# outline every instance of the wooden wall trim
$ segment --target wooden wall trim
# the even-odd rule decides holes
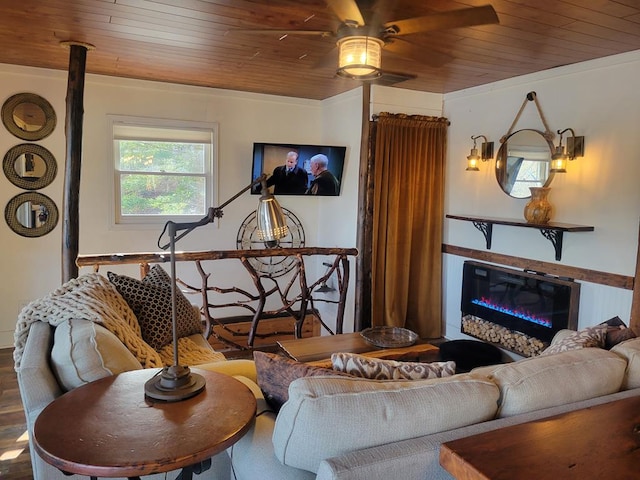
[[[568,278],[630,290],[634,290],[634,277],[569,266],[512,256],[491,252],[450,245],[442,244],[442,253],[471,258],[475,260],[490,262],[533,271],[537,271]],[[631,317],[638,322],[638,315],[634,315],[634,309],[640,309],[638,297],[640,288],[634,291],[634,306]],[[636,267],[636,277],[640,274]]]

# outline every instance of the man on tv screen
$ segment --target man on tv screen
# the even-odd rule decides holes
[[[328,165],[328,157],[323,154],[317,154],[310,158],[310,170],[314,177],[306,193],[312,195],[321,195],[334,196],[339,195],[339,182],[335,176],[327,169]]]
[[[274,194],[304,194],[307,189],[307,182],[308,176],[306,171],[297,165],[298,157],[298,153],[294,151],[287,152],[285,164],[277,167],[273,171],[272,176],[267,179],[267,186],[274,186]]]

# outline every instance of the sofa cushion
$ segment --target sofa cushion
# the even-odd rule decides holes
[[[54,335],[54,342],[51,353],[51,362],[52,368],[62,387],[67,391],[98,379],[123,372],[142,368],[141,364],[119,339],[105,328],[94,322],[78,319],[72,319],[64,322],[56,327]]]
[[[567,351],[591,347],[604,348],[607,332],[607,325],[596,325],[598,326],[588,327],[578,331],[571,331],[571,333],[562,332],[558,332],[552,341],[551,345],[540,354],[542,355],[548,355],[557,353]]]
[[[289,385],[289,399],[282,407],[277,417],[273,435],[274,453],[279,460],[287,465],[315,472],[323,459],[351,451],[429,434],[492,419],[496,413],[499,390],[493,382],[465,375],[457,375],[451,377],[427,380],[400,381],[381,381],[347,377],[343,378],[307,377],[295,380]]]
[[[171,280],[161,266],[155,266],[142,281],[123,275],[118,275],[112,272],[107,273],[109,279],[132,309],[136,316],[140,325],[142,338],[155,349],[159,350],[166,345],[172,343],[172,330],[171,317],[172,313],[171,294]],[[177,335],[179,339],[202,331],[202,325],[199,316],[193,306],[178,288],[177,295]]]
[[[456,365],[454,361],[444,362],[423,363],[421,362],[404,362],[374,358],[352,353],[335,353],[331,355],[333,370],[343,372],[357,377],[380,380],[414,380],[447,377],[455,374]]]
[[[307,376],[337,376],[345,374],[326,368],[312,366],[286,358],[280,355],[258,351],[254,351],[254,359],[256,370],[257,382],[264,394],[267,401],[276,412],[281,408],[282,404],[288,400],[288,389],[291,382],[299,378]]]
[[[627,363],[625,371],[622,389],[626,390],[640,388],[640,338],[634,338],[620,343],[612,348],[610,351],[622,357]]]
[[[587,348],[550,355],[534,357],[507,364],[497,366],[489,373],[485,366],[481,371],[497,384],[500,390],[500,398],[498,412],[498,417],[505,417],[601,396],[620,391],[626,366],[626,362],[617,355],[605,350],[594,348]]]

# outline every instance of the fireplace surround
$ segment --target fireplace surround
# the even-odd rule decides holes
[[[525,356],[535,356],[547,347],[555,334],[562,329],[577,329],[580,284],[570,279],[556,277],[537,272],[521,271],[473,261],[465,261],[463,269],[462,296],[461,307],[462,315],[461,332],[497,344],[504,348]]]

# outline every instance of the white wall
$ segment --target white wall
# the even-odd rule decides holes
[[[595,226],[595,232],[565,234],[562,264],[633,276],[635,271],[640,201],[638,152],[640,148],[640,97],[635,89],[640,72],[640,51],[557,69],[444,95],[373,86],[371,113],[386,112],[444,116],[450,119],[445,212],[521,219],[525,201],[508,198],[498,187],[493,173],[494,161],[482,164],[480,173],[465,172],[465,159],[471,147],[470,135],[484,134],[499,147],[499,138],[507,132],[527,92],[535,91],[552,130],[570,127],[586,138],[586,156],[570,163],[568,173],[554,179],[550,198],[556,208],[555,221]],[[251,144],[256,141],[340,144],[348,147],[341,197],[320,202],[313,198],[291,197],[279,200],[302,220],[307,236],[307,245],[356,247],[357,197],[360,145],[361,89],[357,89],[322,102],[88,75],[86,81],[80,224],[80,253],[155,251],[159,229],[123,229],[110,227],[111,182],[109,173],[107,113],[216,122],[220,125],[218,202],[224,201],[250,181]],[[18,237],[5,225],[0,234],[5,254],[2,268],[4,279],[0,295],[0,347],[12,345],[16,315],[27,301],[43,296],[61,283],[61,227],[40,239]],[[53,184],[41,191],[62,205],[66,72],[0,65],[0,97],[5,99],[17,92],[36,92],[51,102],[58,115],[58,126],[50,137],[38,143],[51,150],[58,160],[59,174]],[[247,194],[226,208],[221,224],[199,229],[180,243],[180,250],[234,249],[237,228],[248,213],[255,209],[256,198]],[[632,292],[583,283],[579,326],[591,325],[617,314],[628,323]],[[535,230],[495,226],[492,252],[554,262],[553,246]],[[444,285],[446,334],[450,339],[460,337],[460,289],[463,258],[445,254]],[[483,250],[485,238],[469,222],[445,221],[444,243]],[[543,129],[534,104],[530,102],[516,126]],[[0,202],[5,202],[21,191],[2,176],[0,183]],[[22,142],[0,127],[0,151]],[[347,326],[354,313],[351,298],[346,317]],[[220,274],[233,278],[235,267]]]
[[[298,216],[304,227],[308,246],[328,246],[355,247],[355,240],[357,197],[360,119],[350,113],[360,109],[361,93],[325,101],[332,116],[340,120],[333,123],[325,112],[324,102],[142,81],[87,75],[84,98],[83,160],[80,193],[80,254],[158,251],[156,244],[161,227],[133,227],[113,226],[111,220],[110,133],[107,122],[107,114],[126,115],[219,123],[219,177],[217,185],[216,205],[229,198],[251,181],[251,159],[253,141],[334,144],[347,146],[347,168],[340,197],[330,199],[310,197],[280,197],[281,204]],[[16,317],[24,304],[49,292],[61,284],[61,223],[48,235],[38,238],[24,238],[14,234],[3,221],[0,236],[6,257],[2,263],[4,275],[3,287],[0,291],[0,347],[12,346]],[[67,72],[4,65],[0,65],[0,96],[3,100],[16,93],[31,92],[41,95],[54,106],[59,122],[52,135],[39,143],[49,149],[57,159],[59,169],[54,184],[40,191],[52,198],[61,210],[63,186],[65,150],[64,124]],[[178,250],[236,249],[236,234],[243,219],[256,208],[257,197],[247,193],[227,207],[220,222],[197,230],[180,242]],[[247,278],[239,263],[225,263],[213,274],[231,283],[235,278]],[[3,176],[0,180],[0,201],[4,204],[21,191]],[[14,137],[4,128],[0,128],[0,149],[4,152],[22,141]],[[346,221],[336,228],[336,217],[327,215],[329,211],[340,211]],[[138,275],[137,266],[127,269],[118,268],[118,272]]]
[[[552,221],[595,226],[595,232],[565,233],[561,264],[630,276],[635,275],[640,207],[640,163],[637,158],[640,147],[640,96],[637,89],[640,72],[640,51],[629,53],[542,72],[444,95],[444,116],[450,119],[445,212],[453,214],[523,219],[523,210],[527,200],[510,199],[499,187],[494,176],[495,160],[480,164],[480,172],[466,172],[466,158],[472,145],[471,135],[483,134],[495,143],[496,153],[500,145],[499,140],[509,129],[528,92],[534,90],[552,132],[569,127],[585,137],[585,156],[569,163],[566,174],[557,174],[552,183],[549,199],[556,209]],[[581,290],[579,327],[594,325],[616,315],[629,323],[632,291],[583,283]],[[553,247],[536,229],[494,226],[492,252],[556,263]],[[460,290],[463,258],[446,254],[444,283],[446,334],[448,338],[464,338],[460,331]],[[485,249],[484,236],[469,222],[447,219],[445,223],[444,243],[481,250]],[[515,127],[545,130],[534,103],[529,102]]]

